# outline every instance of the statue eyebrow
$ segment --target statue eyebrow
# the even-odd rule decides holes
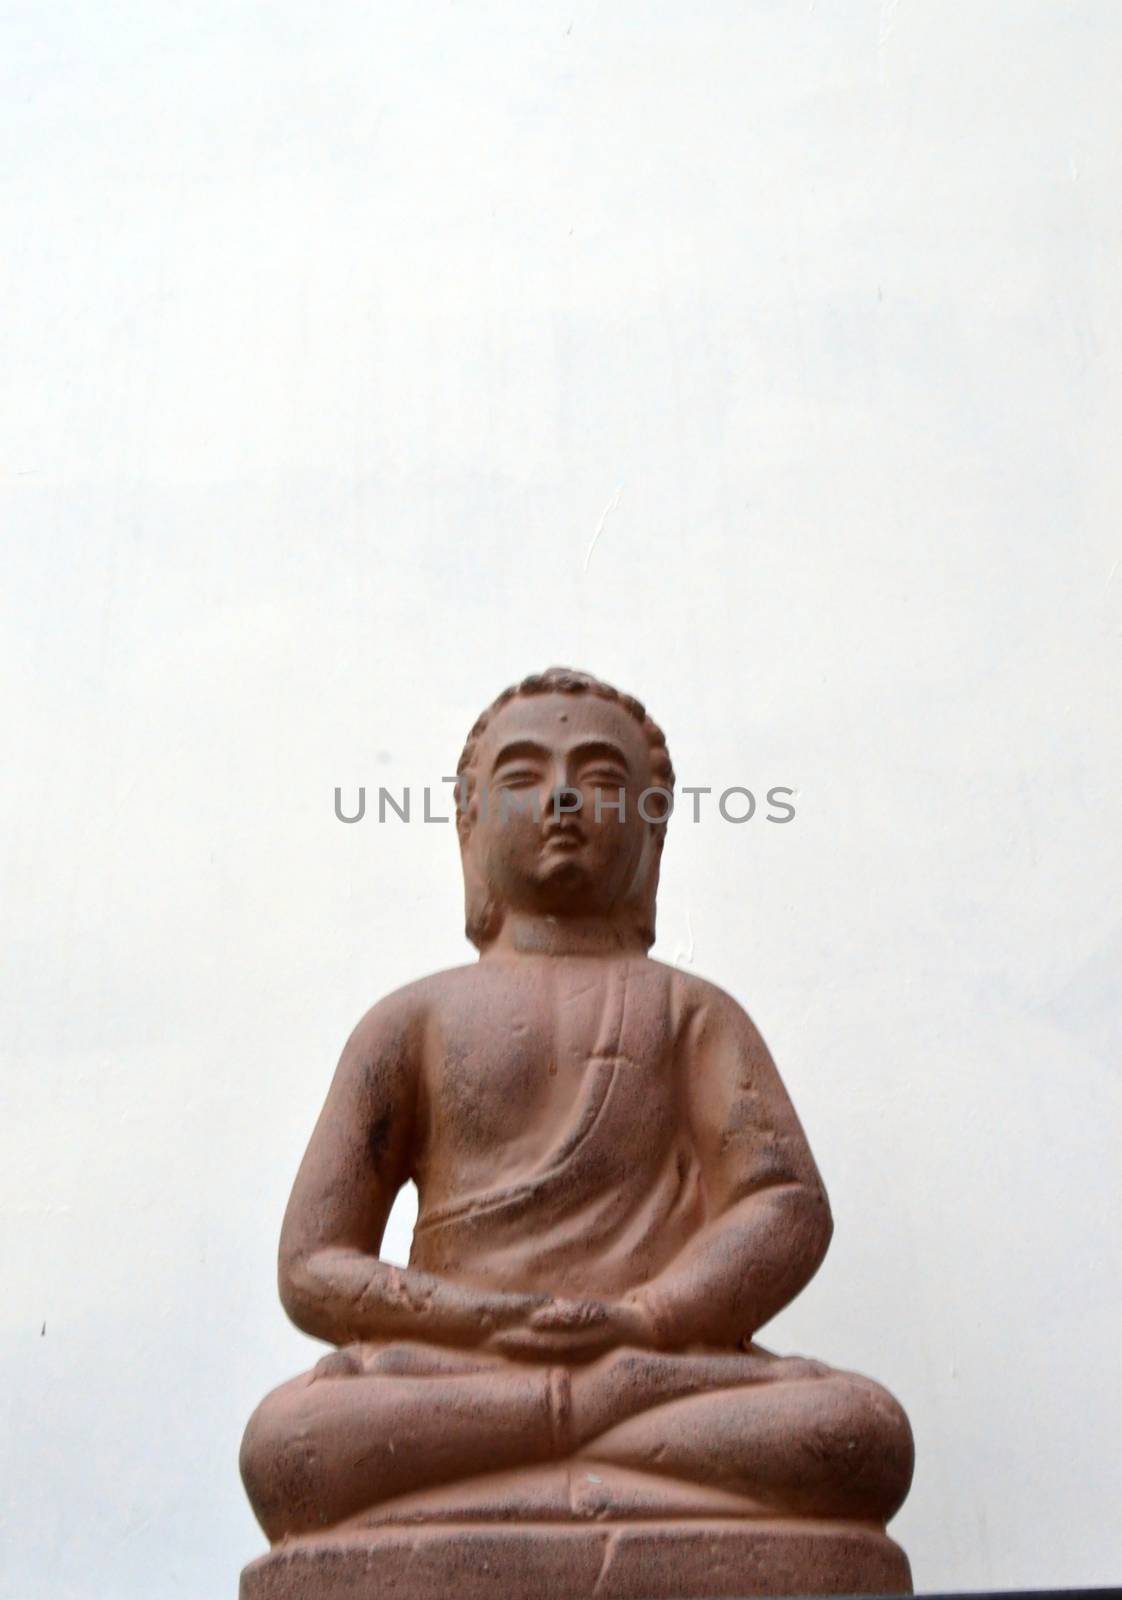
[[[605,740],[592,740],[576,745],[570,754],[584,759],[601,758],[618,761],[624,768],[628,768],[629,764],[624,750],[613,742]]]
[[[543,760],[548,759],[550,752],[542,746],[531,740],[521,740],[509,743],[500,749],[493,763],[493,769],[497,769],[505,761],[521,758],[539,759]]]

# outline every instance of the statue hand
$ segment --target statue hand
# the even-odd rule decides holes
[[[518,1324],[499,1329],[486,1342],[486,1347],[513,1359],[547,1362],[552,1360],[583,1361],[592,1359],[614,1342],[607,1307],[599,1302],[562,1299],[549,1299]]]
[[[482,1329],[485,1344],[508,1331],[522,1329],[536,1315],[554,1303],[547,1294],[499,1292],[491,1294],[483,1293],[470,1295],[467,1302],[470,1307],[470,1314],[477,1330]]]
[[[598,1327],[608,1319],[609,1312],[606,1303],[594,1300],[579,1300],[560,1298],[550,1298],[528,1318],[528,1327],[544,1333],[561,1332],[581,1332]]]
[[[608,1350],[627,1345],[649,1346],[652,1341],[651,1326],[640,1305],[631,1300],[577,1300],[557,1298],[534,1310],[523,1324],[501,1330],[487,1340],[487,1347],[513,1358],[534,1361],[589,1361]]]

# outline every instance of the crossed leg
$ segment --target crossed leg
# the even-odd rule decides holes
[[[670,1373],[663,1400],[601,1431],[582,1448],[584,1456],[738,1494],[777,1513],[886,1523],[904,1500],[912,1478],[914,1446],[906,1415],[891,1394],[870,1379],[796,1359],[765,1357],[770,1369],[764,1377],[734,1378],[736,1355],[665,1357],[670,1364],[682,1363],[681,1380],[692,1385],[677,1397],[667,1392],[676,1374]]]
[[[241,1450],[242,1476],[255,1511],[269,1539],[322,1529],[394,1497],[486,1474],[570,1458],[594,1460],[736,1492],[783,1513],[886,1521],[905,1497],[912,1472],[912,1442],[905,1415],[890,1395],[872,1381],[796,1358],[778,1358],[764,1351],[671,1355],[624,1349],[579,1367],[541,1366],[422,1345],[354,1346],[327,1355],[317,1367],[271,1392],[250,1419]]]

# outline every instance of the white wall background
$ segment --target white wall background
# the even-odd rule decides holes
[[[333,786],[439,784],[477,711],[510,680],[558,660],[592,669],[644,697],[666,729],[682,783],[797,787],[798,819],[788,827],[676,818],[665,861],[657,956],[689,961],[744,1001],[772,1046],[827,1180],[838,1228],[827,1266],[766,1342],[874,1373],[905,1401],[919,1440],[915,1490],[895,1526],[922,1588],[1110,1583],[1121,1579],[1119,829],[1122,22],[1116,0],[521,3],[4,0],[2,19],[5,668],[2,1389],[4,1597],[232,1596],[240,1564],[264,1548],[236,1476],[241,1428],[262,1393],[316,1358],[276,1302],[273,1252],[287,1192],[344,1037],[373,999],[421,973],[468,959],[452,829],[334,820]]]

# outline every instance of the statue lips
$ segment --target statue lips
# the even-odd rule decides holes
[[[553,848],[573,852],[587,841],[583,828],[575,820],[566,817],[551,819],[544,830],[543,839],[543,854]]]

